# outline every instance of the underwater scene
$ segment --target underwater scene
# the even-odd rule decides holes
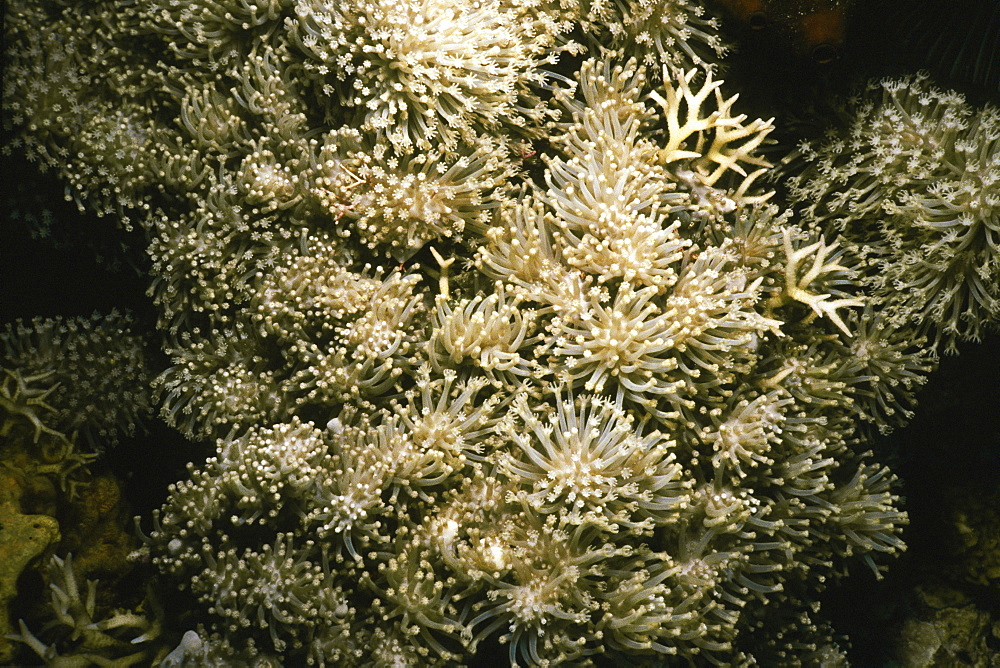
[[[4,5],[0,162],[0,666],[655,667],[719,666],[1000,667],[1000,1],[981,0],[8,0]]]

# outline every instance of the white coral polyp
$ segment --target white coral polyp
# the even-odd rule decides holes
[[[677,361],[670,356],[676,324],[672,314],[661,312],[658,305],[651,301],[656,292],[653,288],[634,289],[630,284],[623,284],[613,300],[603,299],[601,291],[591,290],[589,296],[589,309],[577,318],[555,320],[557,343],[553,352],[560,357],[565,377],[572,381],[582,380],[587,391],[602,390],[610,379],[615,379],[630,395],[639,396],[647,392],[666,393],[673,390],[673,385],[662,376],[677,367]]]
[[[291,34],[310,59],[305,66],[328,80],[330,71],[336,77],[341,102],[362,112],[365,128],[381,133],[398,149],[431,149],[436,143],[453,150],[460,140],[474,144],[476,132],[503,124],[525,125],[525,114],[537,115],[520,102],[533,96],[528,88],[544,79],[538,67],[549,59],[552,36],[533,32],[536,27],[496,0],[447,2],[439,0],[369,0],[345,4],[298,0]]]

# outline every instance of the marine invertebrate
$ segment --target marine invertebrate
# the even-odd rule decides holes
[[[671,0],[656,5],[634,0],[617,0],[613,2],[586,0],[575,2],[558,1],[551,3],[561,15],[579,23],[587,40],[622,51],[649,66],[667,65],[674,71],[688,71],[692,66],[709,70],[714,69],[728,50],[728,46],[719,33],[718,22],[702,4],[685,0]]]
[[[444,292],[436,296],[432,333],[427,343],[426,353],[435,370],[440,371],[469,363],[481,369],[491,378],[506,374],[524,377],[530,376],[536,367],[529,358],[522,357],[519,352],[540,340],[535,325],[536,313],[531,309],[520,308],[521,298],[510,295],[502,282],[498,282],[489,295],[479,294],[453,301]]]
[[[478,135],[494,131],[501,123],[528,131],[545,119],[546,112],[534,88],[546,82],[542,66],[553,63],[558,55],[554,39],[567,29],[539,14],[534,16],[495,0],[455,5],[434,0],[408,0],[404,2],[366,1],[347,7],[306,0],[295,3],[295,18],[289,22],[291,43],[308,57],[302,63],[308,76],[316,79],[318,89],[360,115],[362,127],[384,136],[396,149],[431,149],[436,142],[447,150],[456,150],[459,141],[475,147]]]
[[[559,93],[568,121],[553,138],[548,174],[499,208],[490,227],[463,230],[464,243],[480,246],[474,264],[487,278],[454,272],[456,260],[432,246],[438,279],[354,269],[351,246],[333,236],[310,235],[265,279],[254,303],[259,337],[247,343],[271,355],[290,397],[291,423],[239,428],[217,441],[217,455],[173,489],[146,547],[160,569],[188,585],[227,635],[250,637],[271,650],[318,661],[383,653],[429,664],[465,661],[492,637],[507,645],[511,663],[584,662],[599,651],[702,656],[721,663],[739,655],[745,626],[835,573],[831,560],[896,551],[905,515],[897,510],[888,472],[849,450],[851,391],[872,379],[848,367],[849,308],[858,303],[837,248],[776,215],[741,164],[764,167],[754,152],[769,126],[729,116],[734,101],[715,95],[719,83],[709,79],[694,93],[688,76],[676,80],[677,91],[643,99],[631,92],[647,81],[638,65],[594,60],[581,67],[578,97]],[[411,339],[405,355],[389,355],[394,369],[366,387],[361,374],[334,393],[314,392],[306,380],[311,357],[336,350],[340,339],[358,344],[329,369],[349,372],[348,356]],[[265,561],[286,575],[273,591],[308,591],[307,580],[337,593],[336,601],[315,596],[317,615],[258,595],[256,613],[241,608],[231,593],[249,585]],[[318,409],[335,415],[322,430],[296,417]],[[623,249],[646,238],[652,242],[631,256]]]
[[[711,72],[676,67],[715,43],[711,22],[692,19],[701,36],[668,11],[656,35],[640,29],[662,16],[642,3],[597,4],[406,1],[332,5],[304,0],[222,10],[219,4],[94,7],[87,20],[101,25],[120,65],[142,36],[152,37],[140,73],[123,66],[103,79],[139,116],[155,149],[134,192],[104,197],[141,210],[152,265],[150,290],[171,365],[157,378],[164,418],[188,435],[214,442],[214,454],[170,488],[139,553],[184,594],[194,619],[173,656],[327,664],[388,662],[455,665],[499,641],[511,663],[585,665],[600,653],[619,652],[644,660],[670,655],[717,663],[750,660],[748,633],[774,614],[783,620],[858,556],[879,571],[904,522],[888,471],[852,449],[852,387],[872,393],[872,375],[849,365],[852,309],[862,303],[848,261],[835,243],[779,214],[757,182],[770,165],[759,153],[772,123],[747,119]],[[620,44],[645,44],[653,72],[616,50],[584,59],[577,71],[551,72],[573,22],[612,34]],[[514,146],[542,136],[539,162],[518,165]],[[47,114],[23,95],[25,126]],[[74,159],[104,166],[103,146]],[[696,18],[701,7],[683,1],[667,8]],[[36,56],[29,40],[15,47],[22,65]],[[71,10],[50,8],[55,25],[70,21]]]
[[[502,199],[504,187],[513,170],[503,146],[485,137],[478,140],[475,148],[443,153],[438,150],[426,150],[411,154],[395,152],[385,143],[372,144],[360,138],[357,132],[348,129],[328,134],[317,157],[316,191],[323,206],[337,219],[347,216],[362,243],[371,248],[388,245],[395,257],[405,261],[429,241],[444,238],[461,238],[467,226],[473,229],[486,227],[491,213]]]
[[[848,112],[849,126],[842,132],[832,131],[826,140],[802,144],[798,152],[807,168],[789,179],[792,202],[800,205],[809,223],[838,229],[845,244],[865,261],[861,281],[886,308],[894,328],[912,326],[952,352],[957,341],[979,338],[986,327],[996,324],[1000,306],[1000,266],[998,262],[1000,183],[1000,115],[995,108],[972,109],[960,94],[937,89],[923,76],[872,83]]]
[[[168,347],[166,352],[172,356],[173,364],[155,379],[161,414],[168,422],[187,435],[205,436],[228,430],[234,424],[250,425],[262,420],[266,421],[288,415],[290,401],[274,371],[268,369],[268,360],[260,355],[254,345],[254,330],[238,325],[231,331],[212,330],[207,337],[185,332],[176,347]],[[260,390],[261,382],[266,389]]]
[[[544,422],[531,409],[524,394],[515,400],[513,414],[519,419],[506,425],[507,436],[516,447],[516,453],[500,458],[500,470],[525,489],[517,498],[540,514],[565,513],[564,522],[573,525],[593,525],[612,533],[630,531],[640,535],[649,533],[652,528],[674,522],[688,500],[680,466],[672,453],[673,444],[665,440],[665,436],[655,431],[640,437],[629,415],[606,400],[588,395],[557,400],[555,410]]]
[[[0,363],[5,374],[3,386],[15,392],[14,385],[22,385],[29,395],[20,400],[4,391],[5,400],[0,405],[6,413],[21,413],[34,424],[36,443],[41,431],[58,432],[66,436],[78,432],[91,446],[100,449],[114,445],[122,435],[132,435],[141,421],[152,412],[150,384],[152,373],[146,351],[147,340],[137,333],[131,317],[117,312],[105,315],[95,314],[89,318],[35,318],[30,323],[19,321],[7,325],[0,337]],[[32,403],[44,414],[44,419],[29,408]],[[8,433],[6,426],[0,433]]]
[[[43,660],[52,660],[63,650],[107,656],[135,654],[135,662],[148,655],[120,638],[120,630],[131,625],[127,620],[91,628],[92,624],[107,622],[94,616],[94,584],[89,585],[89,596],[78,586],[71,567],[51,553],[57,549],[85,550],[84,567],[103,566],[118,571],[128,549],[128,535],[120,526],[119,488],[113,480],[93,477],[88,468],[99,455],[117,445],[122,437],[131,437],[153,409],[149,384],[152,374],[146,348],[148,340],[135,332],[136,325],[129,316],[115,312],[84,318],[41,318],[10,323],[0,335],[0,498],[0,560],[4,564],[0,579],[0,629],[7,637],[0,645],[0,661],[21,662],[9,640],[21,640]],[[47,561],[50,556],[55,560],[45,579],[53,583],[51,612],[56,620],[38,638],[21,622],[18,636],[10,621],[8,608],[17,593],[18,579],[33,560]],[[151,628],[144,618],[138,626],[140,631]],[[14,617],[25,614],[21,606]]]
[[[740,163],[764,164],[753,152],[770,130],[762,120],[742,125],[744,118],[728,115],[734,101],[717,95],[718,83],[708,77],[697,92],[692,92],[693,71],[665,85],[666,96],[652,95],[663,116],[631,94],[645,78],[633,61],[623,67],[589,61],[579,74],[582,103],[567,96],[564,101],[575,122],[553,140],[562,153],[548,158],[547,188],[536,195],[539,204],[500,209],[505,224],[488,231],[490,242],[479,251],[479,267],[506,282],[514,294],[545,305],[551,342],[544,346],[552,372],[569,385],[602,391],[609,382],[618,396],[641,405],[664,420],[676,415],[676,409],[692,405],[689,397],[702,374],[718,374],[716,384],[726,383],[726,368],[737,368],[750,339],[776,327],[777,321],[766,318],[752,307],[761,297],[761,281],[730,266],[731,255],[722,248],[706,248],[695,254],[669,214],[688,206],[711,218],[726,212],[738,201],[749,205],[766,196],[747,193],[758,174],[747,174]],[[657,127],[657,121],[665,126],[662,148],[642,133]],[[728,171],[742,176],[738,185],[728,190],[716,187]],[[714,93],[716,110],[705,109]]]
[[[72,553],[64,559],[54,555],[48,560],[45,579],[49,587],[48,607],[55,621],[36,636],[22,619],[19,623],[20,633],[7,637],[25,644],[43,661],[83,664],[114,663],[118,665],[129,666],[152,660],[156,654],[160,631],[156,618],[127,611],[99,609],[96,602],[98,581],[88,579],[81,582],[74,571]]]
[[[306,343],[301,338],[290,343],[302,357],[303,364],[291,374],[289,384],[304,402],[329,403],[359,396],[376,396],[386,393],[395,386],[404,370],[413,367],[412,354],[421,340],[421,323],[419,317],[423,312],[421,296],[415,291],[418,275],[393,272],[379,282],[369,298],[361,304],[361,310],[335,324],[330,339]]]
[[[915,393],[926,381],[930,372],[936,367],[937,361],[923,338],[916,336],[911,328],[894,328],[883,313],[875,314],[871,304],[861,311],[853,311],[849,314],[848,327],[851,333],[843,343],[850,349],[846,364],[840,373],[849,380],[849,392],[854,399],[853,408],[860,418],[871,423],[884,433],[890,431],[892,426],[904,423],[914,415]]]

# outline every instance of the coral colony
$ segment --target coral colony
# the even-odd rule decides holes
[[[2,333],[0,401],[4,442],[68,496],[84,493],[88,465],[154,403],[167,423],[213,452],[171,487],[163,506],[141,522],[133,559],[155,572],[146,600],[129,609],[99,602],[100,583],[80,575],[72,554],[56,554],[44,569],[50,623],[7,622],[8,650],[61,665],[390,666],[475,665],[488,652],[518,666],[661,664],[833,665],[845,656],[817,614],[816,594],[849,572],[879,576],[900,549],[906,520],[891,471],[867,453],[866,436],[904,422],[940,348],[981,335],[1000,315],[1000,115],[916,78],[876,83],[849,106],[847,124],[799,147],[778,170],[761,153],[774,123],[745,118],[718,65],[725,50],[710,12],[692,0],[596,2],[568,0],[105,0],[91,3],[13,0],[6,7],[3,113],[11,150],[56,173],[79,208],[145,234],[149,295],[159,315],[158,332],[141,334],[125,315],[18,322]],[[165,370],[143,366],[143,336],[168,355]],[[55,541],[39,520],[25,562]]]

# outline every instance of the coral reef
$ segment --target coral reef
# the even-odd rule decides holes
[[[98,582],[94,580],[78,581],[71,553],[64,559],[54,555],[49,560],[45,579],[49,590],[49,614],[56,621],[47,625],[46,634],[51,639],[47,644],[33,634],[22,619],[19,624],[21,633],[9,637],[26,645],[48,665],[109,665],[128,666],[152,659],[149,642],[159,637],[158,623],[152,618],[125,611],[100,611],[108,614],[99,615],[96,602]]]
[[[9,662],[14,655],[14,645],[7,636],[15,631],[9,616],[9,606],[17,594],[18,580],[29,563],[59,540],[59,525],[54,519],[46,515],[24,514],[20,508],[21,487],[16,475],[0,468],[0,635],[0,661]]]
[[[148,419],[151,411],[151,370],[143,338],[135,333],[131,318],[115,313],[87,318],[36,318],[30,323],[16,321],[0,333],[0,483],[0,603],[2,607],[0,661],[9,662],[15,655],[9,639],[21,639],[46,661],[61,655],[56,649],[48,649],[21,624],[21,634],[13,635],[16,626],[7,619],[8,609],[18,593],[17,585],[34,573],[39,558],[60,559],[53,552],[77,551],[84,573],[99,571],[117,576],[131,569],[126,557],[134,548],[134,539],[127,530],[119,482],[107,474],[93,475],[89,469],[100,452],[117,444],[120,438],[133,434],[142,419]],[[71,564],[66,566],[63,591],[69,592],[53,607],[59,620],[88,615],[75,621],[74,640],[93,622],[94,600],[80,601]],[[102,638],[83,640],[83,656],[101,647]]]
[[[914,603],[919,613],[904,624],[899,637],[896,657],[901,665],[923,668],[960,664],[990,666],[996,665],[1000,656],[993,648],[1000,642],[1000,626],[992,623],[990,614],[978,608],[961,593],[947,588],[928,588],[917,591]]]
[[[832,131],[821,141],[801,144],[799,152],[807,167],[788,179],[791,203],[802,205],[805,222],[826,229],[833,227],[866,265],[861,282],[898,327],[914,327],[954,352],[956,340],[979,340],[985,330],[995,329],[1000,316],[1000,267],[997,250],[1000,242],[1000,112],[994,106],[973,109],[960,94],[935,88],[924,75],[876,83],[847,110],[846,128]]]
[[[33,440],[37,443],[42,431],[52,435],[57,431],[66,436],[78,433],[93,447],[100,449],[115,445],[120,437],[133,435],[140,420],[153,412],[149,384],[152,378],[144,337],[136,333],[132,319],[117,312],[106,315],[95,314],[89,318],[35,318],[29,323],[19,321],[7,325],[0,337],[0,363],[5,374],[2,404],[7,417],[0,432],[9,435],[14,425],[9,421],[18,416],[29,419],[35,429]],[[45,411],[44,419],[37,414]]]
[[[843,661],[843,651],[818,613],[817,594],[853,570],[880,579],[907,523],[893,473],[868,451],[870,433],[904,423],[935,360],[921,333],[948,340],[976,336],[995,314],[994,111],[975,116],[945,93],[913,93],[920,80],[886,86],[887,105],[862,107],[851,142],[799,149],[803,172],[785,181],[792,205],[785,208],[763,184],[774,171],[763,153],[774,122],[748,119],[719,75],[723,42],[706,10],[691,0],[662,3],[505,0],[319,2],[315,0],[14,2],[6,8],[7,59],[3,107],[9,145],[65,180],[69,200],[143,233],[149,262],[148,290],[167,367],[153,379],[140,356],[141,340],[119,316],[15,325],[4,336],[3,433],[16,427],[25,453],[47,439],[71,452],[74,431],[106,446],[154,403],[164,421],[212,453],[168,489],[161,507],[139,522],[142,547],[130,556],[156,570],[150,584],[178,603],[164,617],[151,596],[130,611],[94,605],[96,581],[80,586],[67,543],[48,567],[53,623],[34,631],[23,621],[19,641],[42,659],[173,665],[450,665],[474,663],[500,645],[510,665],[592,665],[607,661],[788,665]],[[118,564],[117,486],[89,479],[78,521],[105,538],[82,564]],[[939,116],[954,120],[937,150]],[[862,220],[877,210],[885,214],[872,233]]]

